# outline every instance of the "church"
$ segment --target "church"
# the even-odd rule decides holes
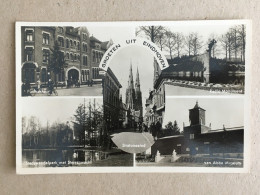
[[[140,87],[140,81],[138,68],[137,67],[136,77],[136,81],[134,85],[134,83],[132,67],[132,64],[130,64],[129,76],[127,89],[126,90],[126,99],[125,103],[127,111],[126,124],[127,127],[131,128],[135,128],[140,124],[143,122],[143,114],[142,97],[142,93]]]

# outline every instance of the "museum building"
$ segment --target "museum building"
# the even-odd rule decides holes
[[[190,109],[189,112],[190,125],[184,127],[182,134],[178,135],[163,137],[156,140],[155,144],[151,147],[151,151],[154,156],[158,150],[161,155],[171,155],[174,149],[177,154],[187,154],[191,155],[202,154],[210,155],[218,153],[219,154],[228,153],[232,156],[237,157],[243,157],[244,135],[244,126],[239,127],[225,128],[225,126],[221,129],[212,130],[211,127],[206,125],[206,110],[205,110],[199,106],[197,101],[194,108]]]

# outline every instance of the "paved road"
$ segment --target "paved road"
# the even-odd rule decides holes
[[[190,95],[192,96],[207,95],[241,95],[243,94],[232,93],[227,92],[229,91],[221,91],[217,90],[213,91],[198,89],[193,88],[185,87],[170,85],[165,85],[166,96],[181,96]]]
[[[88,85],[83,85],[79,88],[60,88],[56,89],[58,93],[58,96],[103,96],[102,91],[102,85],[100,84],[96,84],[98,85],[93,85],[92,87],[86,86]],[[38,92],[40,93],[35,92],[31,92],[36,96],[48,96],[46,91],[43,90],[43,92]],[[53,94],[52,96],[54,96]]]
[[[102,87],[99,83],[99,85],[94,85],[91,87],[84,85],[79,88],[68,88],[58,89],[58,95],[61,96],[102,96]]]

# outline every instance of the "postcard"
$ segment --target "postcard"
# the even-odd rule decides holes
[[[251,20],[205,20],[204,21],[100,22],[16,22],[16,166],[18,174],[88,173],[133,172],[194,172],[239,173],[249,172],[250,140],[250,102]]]

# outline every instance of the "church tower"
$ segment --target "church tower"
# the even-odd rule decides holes
[[[205,120],[205,110],[198,105],[198,101],[197,100],[195,105],[194,108],[189,110],[189,114],[190,126],[197,125],[205,125],[206,121]]]
[[[128,86],[126,90],[126,103],[127,109],[134,109],[135,97],[135,93],[134,84],[132,70],[132,64],[130,64],[129,77],[128,82]]]
[[[136,101],[135,102],[135,109],[136,111],[140,111],[140,118],[144,117],[143,116],[142,98],[142,93],[140,87],[140,85],[139,72],[137,67],[136,79],[135,88]]]

